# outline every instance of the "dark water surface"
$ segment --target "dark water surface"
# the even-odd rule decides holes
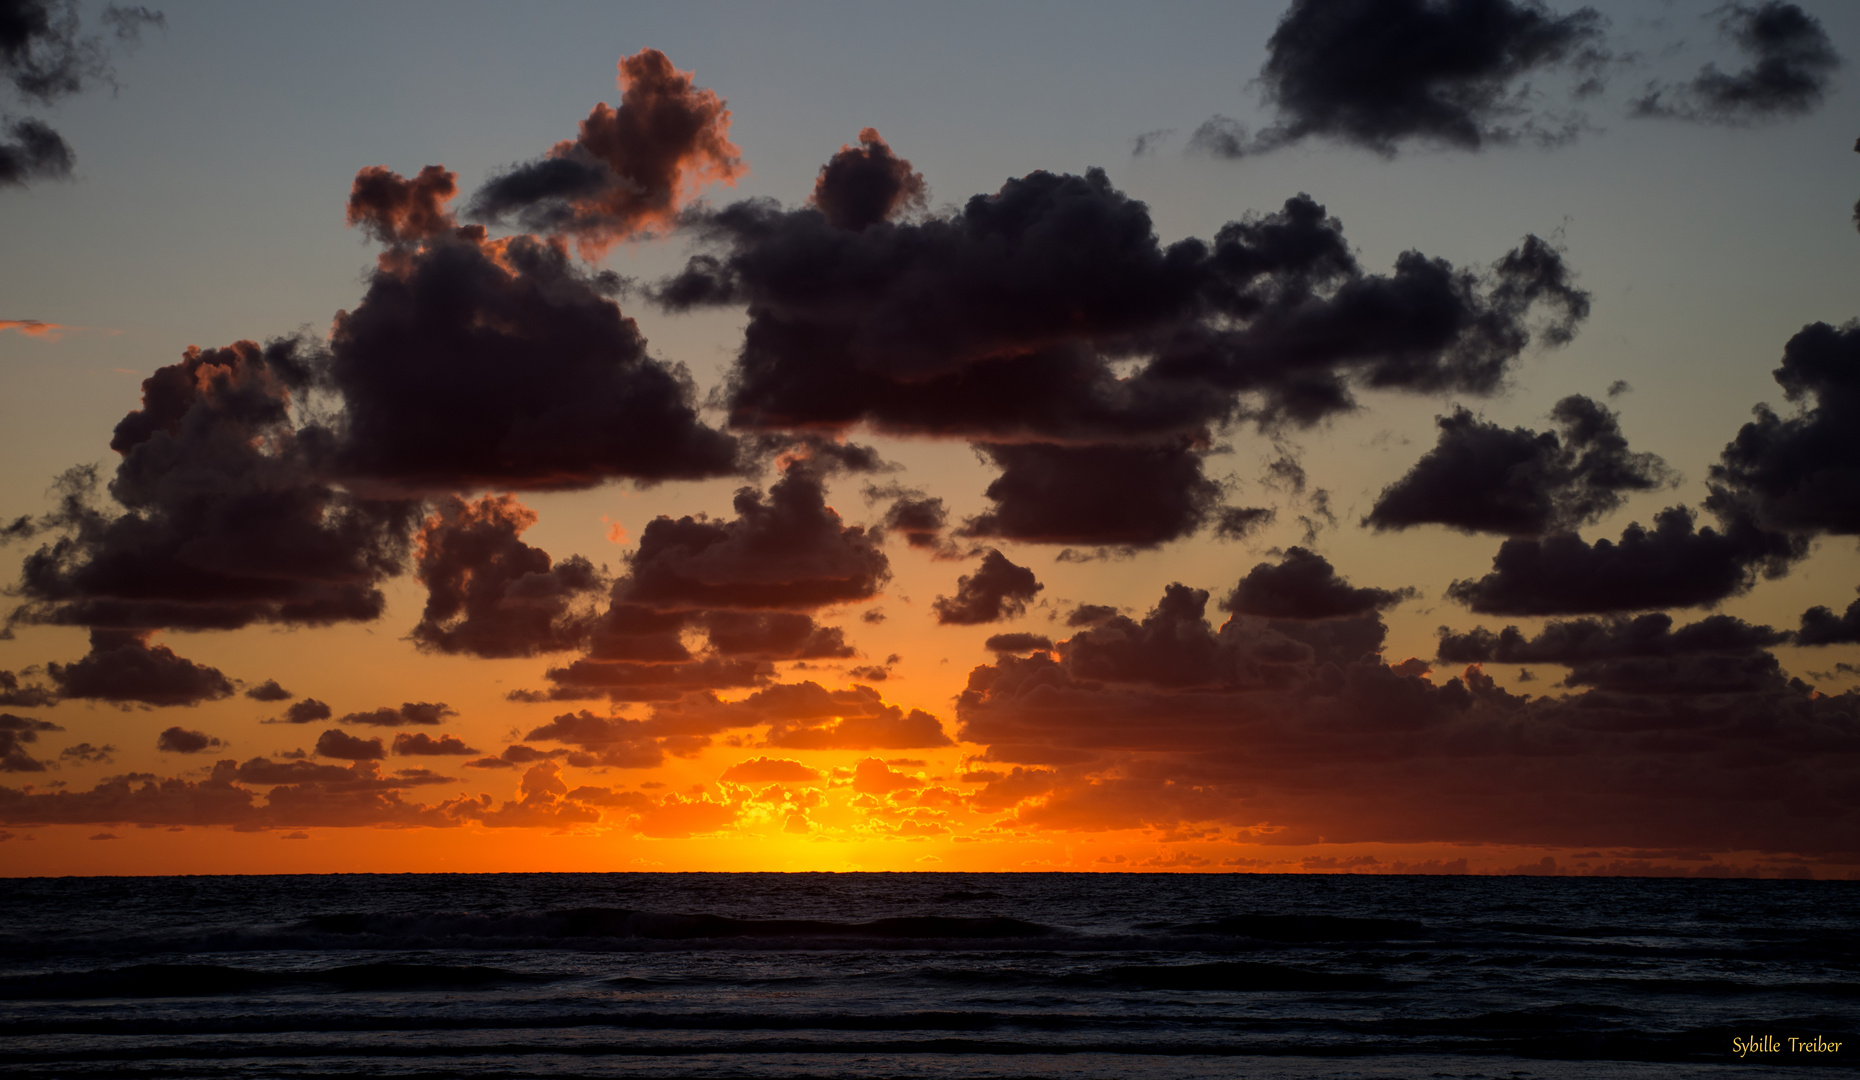
[[[1702,1077],[1853,1072],[1860,1061],[1860,882],[1253,875],[923,874],[364,875],[0,880],[0,1073],[10,1076],[753,1077]],[[1769,1035],[1781,1049],[1738,1056],[1732,1040]],[[1788,1037],[1842,1042],[1839,1052],[1790,1051]]]

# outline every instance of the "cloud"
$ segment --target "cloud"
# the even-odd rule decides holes
[[[1801,626],[1794,639],[1797,644],[1806,645],[1851,644],[1860,643],[1860,599],[1848,605],[1844,613],[1838,616],[1826,606],[1816,606],[1805,611],[1801,617]]]
[[[1238,614],[1217,630],[1192,617],[1207,593],[1175,586],[1149,622],[1151,637],[1185,642],[1183,653],[1215,646],[1201,669],[1172,674],[1155,659],[1116,667],[1078,637],[1025,657],[1005,655],[974,669],[956,708],[963,740],[986,745],[984,759],[1023,768],[993,803],[1018,829],[1087,831],[1220,825],[1236,838],[1270,844],[1377,842],[1582,844],[1837,853],[1860,851],[1852,793],[1859,746],[1852,737],[1860,696],[1821,697],[1784,678],[1746,676],[1764,666],[1762,650],[1713,654],[1700,643],[1717,635],[1748,642],[1750,628],[1726,621],[1697,629],[1606,624],[1587,641],[1613,663],[1635,651],[1696,647],[1690,659],[1756,658],[1733,677],[1624,694],[1608,688],[1537,700],[1507,693],[1475,665],[1453,677],[1432,679],[1419,661],[1389,666],[1371,653],[1347,662],[1287,649],[1279,624]],[[1001,783],[1007,774],[982,771],[971,778]]]
[[[51,340],[56,340],[58,335],[67,328],[59,324],[30,319],[24,320],[0,319],[0,331],[12,330],[29,337],[45,337]]]
[[[900,791],[915,790],[925,786],[923,781],[904,773],[891,770],[882,760],[867,757],[856,764],[851,785],[856,792],[881,796]]]
[[[863,493],[869,504],[889,497],[893,501],[886,510],[880,528],[873,531],[875,535],[901,534],[909,547],[929,550],[943,556],[952,553],[942,535],[948,524],[948,511],[942,498],[928,496],[924,491],[893,485],[882,487],[868,485]]]
[[[335,317],[325,375],[345,403],[329,466],[337,475],[408,491],[495,489],[558,490],[586,488],[617,477],[648,483],[729,475],[738,471],[736,440],[699,422],[689,376],[682,368],[652,358],[636,324],[605,294],[611,285],[574,267],[563,248],[526,235],[491,241],[480,227],[451,228],[438,207],[451,182],[424,184],[366,170],[361,178],[408,194],[381,200],[389,209],[351,208],[352,220],[399,241],[382,255],[359,305]]]
[[[267,679],[262,684],[246,689],[244,696],[252,700],[264,702],[274,702],[288,700],[296,696],[285,689],[274,679]]]
[[[1755,407],[1755,420],[1743,426],[1711,471],[1711,478],[1752,501],[1759,520],[1770,529],[1860,535],[1860,322],[1851,322],[1838,329],[1819,322],[1807,326],[1789,339],[1774,375],[1789,400],[1799,404],[1795,414],[1785,419],[1763,404]]]
[[[954,745],[935,716],[923,711],[886,703],[879,691],[863,684],[830,691],[813,681],[767,686],[736,702],[722,703],[707,695],[682,702],[657,706],[640,732],[671,737],[707,737],[729,729],[769,725],[766,746],[806,750],[880,750],[928,748]]]
[[[1604,18],[1588,6],[1563,16],[1529,0],[1460,0],[1446,5],[1419,0],[1294,0],[1267,44],[1268,57],[1258,77],[1278,121],[1252,137],[1232,119],[1216,116],[1193,132],[1189,150],[1230,158],[1262,153],[1318,135],[1392,156],[1404,141],[1467,150],[1524,141],[1553,145],[1574,136],[1578,120],[1533,111],[1530,77],[1558,68],[1571,69],[1593,88],[1609,56],[1602,47]]]
[[[1279,564],[1260,562],[1240,581],[1221,606],[1234,613],[1278,619],[1330,619],[1364,615],[1395,605],[1415,595],[1414,590],[1350,586],[1326,559],[1302,547],[1287,548]]]
[[[1463,408],[1437,419],[1439,441],[1403,477],[1383,490],[1363,524],[1381,531],[1438,523],[1461,531],[1525,535],[1572,531],[1618,508],[1626,492],[1653,490],[1670,481],[1671,472],[1657,455],[1630,452],[1614,412],[1585,396],[1573,395],[1558,401],[1551,414],[1562,434],[1488,424]]]
[[[1725,125],[1743,125],[1808,114],[1821,104],[1832,75],[1844,62],[1818,20],[1795,4],[1772,0],[1756,5],[1731,3],[1717,9],[1719,31],[1750,59],[1750,65],[1729,75],[1708,63],[1691,82],[1675,85],[1650,84],[1646,94],[1632,104],[1633,116],[1674,119]]]
[[[855,231],[889,220],[896,213],[909,207],[921,211],[927,206],[928,189],[922,174],[913,170],[909,161],[896,157],[890,147],[873,127],[861,129],[858,147],[844,146],[821,168],[811,200],[833,227]]]
[[[355,712],[344,715],[338,722],[343,724],[391,727],[410,725],[437,725],[445,719],[458,716],[458,712],[444,703],[407,702],[402,704],[398,709],[384,706],[369,712]]]
[[[14,672],[0,670],[0,706],[9,706],[29,708],[45,707],[55,704],[58,699],[57,693],[48,687],[30,684],[22,685],[18,676]]]
[[[1194,531],[1217,508],[1219,489],[1201,474],[1213,429],[1247,418],[1267,426],[1310,423],[1355,408],[1354,387],[1490,394],[1530,344],[1563,345],[1589,310],[1558,252],[1532,236],[1481,273],[1407,251],[1389,275],[1368,274],[1356,263],[1338,221],[1307,196],[1222,227],[1212,239],[1160,243],[1147,208],[1093,170],[1082,176],[1032,172],[953,211],[857,232],[834,228],[817,212],[752,199],[692,217],[703,250],[650,294],[668,310],[745,303],[750,313],[741,351],[723,391],[732,426],[750,431],[842,431],[859,425],[896,435],[967,439],[1006,470],[991,492],[1001,505],[968,526],[973,534],[1148,546]],[[1147,510],[1120,512],[1119,494]]]
[[[756,758],[739,762],[725,770],[719,779],[737,783],[818,783],[822,777],[818,771],[793,760],[760,756]]]
[[[977,444],[977,448],[1004,471],[984,492],[996,505],[990,511],[966,520],[959,534],[972,537],[999,537],[1023,542],[1105,544],[1147,548],[1194,533],[1218,507],[1222,488],[1203,475],[1203,454],[1188,440],[1135,446],[1109,445],[1063,446],[1043,443]]]
[[[283,716],[277,721],[266,721],[296,724],[305,724],[327,720],[332,717],[333,711],[329,705],[314,698],[306,698],[287,707]]]
[[[62,697],[138,703],[161,706],[192,705],[233,695],[233,683],[216,668],[198,664],[178,655],[164,645],[149,645],[146,632],[94,629],[90,633],[90,653],[71,664],[49,663],[46,670]]]
[[[584,642],[594,618],[593,596],[605,586],[604,576],[579,555],[553,564],[547,552],[523,543],[518,536],[537,521],[537,514],[508,495],[487,495],[474,504],[452,497],[442,500],[415,538],[415,574],[428,590],[427,603],[411,637],[423,648],[446,653],[465,653],[482,657],[517,657],[576,648]]]
[[[446,205],[456,194],[456,175],[442,166],[428,165],[411,181],[381,165],[361,169],[354,180],[346,209],[347,224],[360,227],[369,235],[384,244],[408,244],[439,236],[456,229],[456,223]]]
[[[698,620],[705,630],[710,647],[724,657],[753,657],[769,660],[846,659],[855,655],[855,650],[847,643],[840,627],[819,626],[811,616],[796,612],[769,611],[751,612],[719,610],[702,613]]]
[[[1012,563],[996,549],[989,548],[975,573],[959,577],[955,597],[939,596],[931,603],[937,622],[942,625],[976,625],[1017,617],[1025,612],[1026,604],[1045,588],[1036,578],[1032,570]]]
[[[48,0],[9,0],[0,19],[0,77],[17,99],[47,106],[101,82],[115,89],[109,44],[99,35],[83,34],[77,4]],[[54,129],[32,117],[10,123],[13,142],[0,142],[0,186],[26,186],[34,180],[70,178],[76,154]],[[134,46],[144,25],[164,25],[164,15],[143,6],[123,7],[108,5],[101,20],[112,27],[116,46]]]
[[[376,618],[386,603],[377,583],[400,571],[414,508],[409,502],[363,498],[332,486],[319,471],[328,432],[312,424],[300,431],[290,421],[293,397],[307,392],[314,376],[304,342],[282,338],[262,347],[246,340],[221,349],[187,348],[180,363],[160,368],[142,383],[142,406],[118,423],[110,447],[122,456],[108,490],[121,512],[96,505],[94,469],[69,470],[58,483],[59,507],[32,528],[58,537],[24,559],[19,590],[27,601],[9,615],[10,621],[145,630],[165,627],[231,629],[257,622],[316,624]]]
[[[186,754],[197,753],[212,749],[219,749],[223,744],[221,740],[203,732],[186,729],[177,725],[163,730],[157,738],[156,747],[158,751]]]
[[[482,753],[466,745],[463,741],[452,735],[442,735],[436,739],[424,732],[398,732],[394,737],[391,749],[394,755],[440,756],[461,756]]]
[[[6,125],[11,141],[0,141],[0,186],[26,187],[36,180],[65,179],[71,176],[75,162],[75,152],[57,131],[40,121],[28,118]]]
[[[590,256],[618,242],[673,225],[680,203],[708,182],[731,184],[747,171],[738,148],[727,140],[731,114],[714,91],[695,87],[691,73],[678,71],[661,51],[648,48],[618,62],[619,108],[599,103],[581,124],[577,139],[558,143],[544,159],[515,167],[487,183],[474,195],[469,212],[493,223],[514,216],[527,230],[570,234]]]
[[[1806,539],[1762,529],[1743,508],[1720,501],[1719,527],[1695,528],[1695,514],[1685,506],[1670,507],[1656,514],[1652,531],[1635,522],[1626,528],[1618,543],[1601,538],[1592,545],[1573,534],[1559,534],[1540,539],[1506,539],[1493,561],[1493,570],[1482,578],[1454,581],[1447,595],[1479,613],[1515,615],[1559,615],[1616,612],[1709,605],[1749,590],[1758,575],[1776,578],[1807,553]]]
[[[1437,656],[1445,663],[1559,664],[1571,669],[1563,684],[1572,687],[1586,686],[1621,694],[1689,694],[1736,693],[1785,688],[1787,681],[1769,647],[1790,642],[1791,634],[1724,615],[1713,615],[1675,630],[1671,615],[1656,612],[1631,619],[1549,621],[1535,638],[1527,638],[1513,625],[1495,635],[1482,627],[1461,635],[1443,631]]]
[[[62,727],[49,722],[0,712],[0,772],[45,772],[45,764],[31,756],[24,744],[36,743],[40,732],[63,731]]]
[[[810,609],[871,599],[889,576],[889,564],[876,539],[857,526],[847,526],[826,502],[823,482],[811,468],[799,463],[790,466],[765,496],[753,488],[739,488],[734,500],[736,519],[719,521],[690,517],[657,517],[643,528],[637,550],[629,557],[630,572],[615,588],[615,598],[661,609]]]
[[[314,752],[321,756],[358,761],[377,760],[387,756],[380,738],[365,740],[348,734],[338,729],[328,729],[318,738]]]
[[[81,765],[96,764],[106,764],[114,762],[112,756],[116,749],[113,745],[96,746],[85,741],[59,751],[59,760],[73,762]]]
[[[984,647],[990,651],[1020,654],[1035,650],[1050,650],[1055,646],[1051,639],[1042,635],[1030,633],[1005,633],[990,636],[984,643]]]
[[[547,724],[535,728],[525,736],[526,740],[549,740],[568,743],[595,757],[600,765],[624,768],[652,768],[664,763],[664,752],[659,731],[641,721],[617,717],[601,717],[582,710],[556,716]]]

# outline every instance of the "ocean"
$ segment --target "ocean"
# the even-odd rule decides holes
[[[0,1071],[11,1077],[798,1077],[1489,1078],[1787,1076],[1855,1069],[1860,1060],[1860,882],[1317,875],[612,873],[0,879]]]

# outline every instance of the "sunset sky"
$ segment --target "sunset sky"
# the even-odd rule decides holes
[[[1323,0],[1145,5],[208,4],[132,8],[0,0],[0,575],[0,874],[569,870],[1173,870],[1860,876],[1860,95],[1860,9],[1851,4],[1634,0],[1596,9],[1521,0]]]

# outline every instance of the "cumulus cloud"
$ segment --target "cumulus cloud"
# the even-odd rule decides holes
[[[637,550],[629,557],[629,574],[615,587],[616,598],[661,609],[807,609],[871,599],[889,576],[889,564],[876,539],[859,526],[847,526],[825,500],[824,482],[811,468],[796,463],[764,494],[752,488],[741,488],[734,497],[735,519],[714,521],[693,517],[657,517],[643,528]]]
[[[962,738],[987,745],[984,760],[1016,766],[1015,786],[993,801],[1017,828],[1083,831],[1221,825],[1238,838],[1271,844],[1359,841],[1578,844],[1840,853],[1860,850],[1850,794],[1860,751],[1851,734],[1860,696],[1822,697],[1765,669],[1761,643],[1775,634],[1727,621],[1674,629],[1657,623],[1606,623],[1513,644],[1577,662],[1682,657],[1739,669],[1712,681],[1620,692],[1601,679],[1580,695],[1534,699],[1506,693],[1477,667],[1437,679],[1417,660],[1390,666],[1371,653],[1341,662],[1284,635],[1280,623],[1238,613],[1217,630],[1198,618],[1207,593],[1176,586],[1142,626],[1106,621],[1047,652],[1001,657],[974,670],[957,706]],[[973,779],[1006,784],[1007,772],[982,770]],[[1176,652],[1206,656],[1201,664],[1170,664]],[[1616,666],[1602,673],[1629,680],[1644,673]],[[1102,627],[1118,631],[1089,648]],[[1183,642],[1171,651],[1149,642]]]
[[[766,746],[803,750],[883,750],[928,748],[954,745],[937,717],[919,709],[907,710],[885,701],[879,691],[863,684],[831,691],[813,681],[765,686],[737,702],[723,703],[708,695],[657,706],[640,731],[669,738],[706,738],[730,729],[768,725]]]
[[[26,748],[26,744],[37,743],[39,733],[64,730],[59,726],[50,722],[0,712],[0,772],[45,772],[45,763],[33,757]]]
[[[165,729],[157,736],[156,747],[158,751],[186,754],[192,754],[220,748],[223,744],[222,740],[202,732],[183,728],[177,725]]]
[[[956,596],[939,596],[931,603],[937,622],[944,625],[976,625],[1017,617],[1025,612],[1026,604],[1045,588],[1030,569],[1014,564],[996,549],[989,548],[975,573],[958,578]]]
[[[1532,639],[1512,625],[1495,634],[1482,627],[1463,634],[1443,630],[1438,651],[1439,660],[1453,664],[1559,664],[1571,669],[1563,682],[1571,687],[1587,686],[1622,694],[1705,694],[1781,689],[1788,683],[1769,647],[1790,642],[1791,634],[1726,615],[1713,615],[1674,630],[1674,619],[1663,612],[1631,618],[1552,620]]]
[[[1838,616],[1828,607],[1819,605],[1806,610],[1801,617],[1800,628],[1794,637],[1797,644],[1808,645],[1849,644],[1860,643],[1860,599],[1848,604],[1844,612]]]
[[[728,475],[738,470],[736,442],[697,419],[689,376],[682,368],[654,359],[636,325],[607,294],[604,282],[575,268],[563,248],[526,235],[491,241],[480,227],[456,228],[438,204],[451,192],[451,173],[409,181],[365,169],[350,203],[351,220],[396,243],[382,255],[359,305],[336,316],[325,375],[345,404],[331,452],[333,471],[346,478],[417,491],[483,488],[552,490],[586,488],[617,477],[647,483]]]
[[[1581,123],[1573,116],[1556,116],[1537,110],[1531,78],[1561,67],[1579,75],[1583,92],[1599,86],[1601,70],[1610,58],[1603,46],[1604,18],[1591,7],[1561,15],[1532,0],[1459,0],[1444,4],[1418,0],[1294,0],[1267,44],[1268,57],[1258,77],[1268,103],[1277,111],[1277,122],[1251,136],[1239,123],[1220,115],[1204,123],[1191,137],[1189,150],[1231,159],[1266,152],[1318,135],[1390,155],[1406,142],[1468,150],[1523,141],[1554,145],[1573,136]]]
[[[1717,9],[1719,31],[1749,59],[1748,67],[1728,74],[1708,63],[1691,82],[1675,85],[1650,84],[1645,95],[1633,103],[1632,112],[1635,116],[1675,119],[1726,125],[1743,125],[1807,114],[1820,105],[1835,71],[1843,62],[1820,22],[1797,5],[1775,0],[1755,5],[1732,3]]]
[[[330,719],[334,713],[329,705],[317,699],[306,698],[287,707],[283,716],[276,721],[266,721],[296,724],[306,724]]]
[[[54,704],[59,697],[51,688],[34,684],[22,683],[18,675],[10,671],[0,670],[0,706],[32,708],[44,707]]]
[[[897,157],[875,128],[868,127],[859,132],[859,147],[844,146],[821,168],[812,197],[813,203],[833,227],[857,231],[887,220],[904,209],[924,210],[929,190],[922,174],[914,171],[909,161]]]
[[[575,648],[584,642],[595,615],[593,599],[607,582],[587,559],[575,556],[554,564],[547,552],[521,542],[520,534],[537,521],[537,515],[510,496],[486,496],[474,504],[453,497],[443,500],[415,538],[415,574],[427,588],[427,603],[411,637],[421,646],[445,653],[466,653],[482,657],[514,657]]]
[[[1562,433],[1540,432],[1485,422],[1463,408],[1437,419],[1439,441],[1406,475],[1383,490],[1363,524],[1379,531],[1439,523],[1462,531],[1525,535],[1572,531],[1618,508],[1626,492],[1652,490],[1670,481],[1671,472],[1657,455],[1630,452],[1614,412],[1586,397],[1574,394],[1559,401],[1550,414]]]
[[[437,725],[445,719],[458,716],[458,712],[444,703],[408,702],[397,708],[384,706],[368,712],[354,712],[344,715],[338,722],[343,724],[391,727],[411,725]]]
[[[722,780],[738,783],[818,783],[822,778],[818,771],[792,759],[771,758],[760,756],[731,765],[721,776]]]
[[[1217,513],[1220,491],[1201,470],[1213,429],[1247,418],[1266,425],[1309,424],[1356,407],[1355,387],[1491,393],[1530,343],[1563,344],[1587,314],[1588,302],[1556,250],[1532,236],[1481,273],[1408,251],[1387,275],[1366,273],[1351,254],[1338,221],[1305,195],[1221,228],[1212,240],[1158,241],[1147,209],[1094,169],[1082,177],[1033,172],[950,212],[858,231],[835,228],[812,209],[786,210],[768,201],[740,202],[693,219],[705,248],[651,294],[668,309],[746,303],[751,318],[724,393],[733,426],[752,431],[842,431],[861,424],[893,434],[968,439],[1005,470],[990,494],[1000,505],[966,526],[973,535],[1147,547],[1192,532]],[[912,532],[929,546],[936,518],[920,506],[926,520]]]
[[[661,51],[648,48],[618,62],[619,108],[599,104],[580,125],[578,138],[557,143],[543,159],[515,167],[483,186],[472,199],[471,213],[490,222],[513,218],[532,231],[561,233],[574,237],[588,255],[596,254],[615,243],[673,225],[681,202],[709,182],[731,184],[747,171],[737,147],[728,140],[730,113],[716,92],[695,86],[692,73],[678,71]]]
[[[1860,321],[1837,328],[1818,322],[1802,328],[1785,346],[1781,365],[1773,374],[1789,400],[1799,405],[1794,415],[1783,418],[1764,404],[1755,408],[1755,420],[1743,426],[1712,469],[1711,478],[1752,502],[1759,520],[1768,527],[1801,532],[1827,532],[1842,535],[1860,535]]]
[[[358,761],[376,760],[386,757],[386,752],[380,738],[364,739],[348,734],[338,729],[328,729],[320,735],[315,746],[315,753],[321,756]]]
[[[263,683],[249,688],[244,692],[244,696],[252,700],[264,702],[273,702],[289,700],[296,695],[285,689],[274,679],[267,679]]]
[[[165,627],[231,629],[257,622],[316,624],[377,618],[386,604],[378,582],[400,571],[415,506],[407,501],[367,499],[337,488],[319,472],[328,433],[314,424],[300,431],[292,425],[291,404],[315,379],[303,342],[282,338],[262,347],[248,340],[211,350],[189,347],[179,363],[159,368],[142,385],[142,406],[118,423],[110,447],[122,456],[108,491],[121,510],[98,505],[94,470],[75,468],[59,480],[59,506],[33,529],[58,536],[23,561],[19,591],[25,600],[9,620],[141,630]]]
[[[436,738],[424,732],[398,732],[394,737],[391,748],[393,755],[433,756],[462,756],[476,754],[481,752],[466,745],[463,741],[452,735],[442,735]]]
[[[0,80],[18,100],[45,106],[98,85],[115,86],[110,49],[135,45],[144,26],[164,26],[164,15],[147,7],[108,5],[100,18],[111,29],[114,42],[84,32],[77,3],[52,0],[10,0],[0,12]],[[36,118],[22,118],[7,125],[12,141],[0,141],[0,186],[27,186],[35,180],[70,178],[76,154],[57,131]]]
[[[1807,552],[1806,539],[1762,528],[1742,506],[1720,502],[1719,527],[1697,527],[1694,513],[1686,507],[1669,507],[1655,516],[1652,530],[1633,522],[1616,543],[1603,538],[1591,544],[1572,534],[1506,539],[1493,559],[1493,570],[1481,578],[1455,581],[1447,594],[1480,614],[1557,615],[1619,612],[1708,605],[1747,591],[1759,576],[1778,577]]]
[[[1413,590],[1350,586],[1324,557],[1296,545],[1287,549],[1278,564],[1261,562],[1242,578],[1221,606],[1237,614],[1253,615],[1276,619],[1328,619],[1365,615],[1394,605],[1415,595]]]
[[[46,670],[62,697],[164,706],[192,705],[233,695],[233,684],[220,670],[180,657],[165,645],[149,645],[147,632],[95,629],[90,632],[90,652],[71,664],[51,662]]]

